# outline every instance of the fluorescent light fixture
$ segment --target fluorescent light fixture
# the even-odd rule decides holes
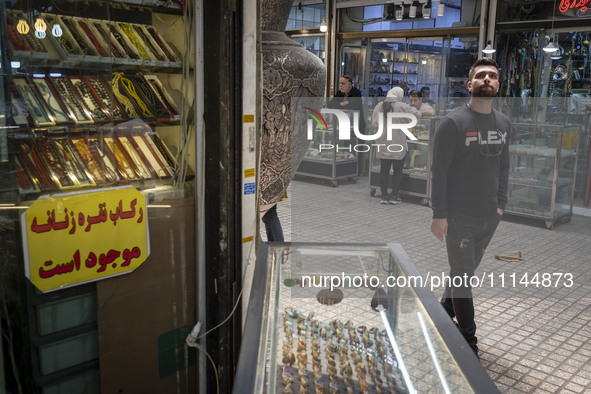
[[[482,51],[486,54],[492,54],[496,52],[496,50],[497,49],[493,48],[491,40],[488,40],[487,45]]]
[[[438,6],[437,16],[442,17],[444,16],[445,10],[445,4],[441,2],[440,2]]]
[[[328,28],[328,26],[324,18],[323,18],[321,23],[320,26],[320,31],[324,33],[327,32]]]
[[[49,76],[52,77],[60,77],[63,75],[60,73],[50,73]]]
[[[543,49],[544,52],[549,53],[557,52],[558,48],[553,42],[553,38],[550,38],[549,42]]]
[[[11,61],[11,67],[17,69],[21,67],[21,65],[20,61]]]
[[[427,64],[427,60],[422,60],[421,63],[422,65],[426,65]]]
[[[405,382],[408,390],[411,393],[417,393],[417,390],[415,389],[403,359],[402,354],[399,347],[397,343],[386,314],[386,311],[382,305],[378,305],[377,309],[381,317],[393,350],[399,365],[399,369],[402,373]]]
[[[41,74],[35,73],[33,75],[34,78],[44,78],[45,76],[45,74]]]

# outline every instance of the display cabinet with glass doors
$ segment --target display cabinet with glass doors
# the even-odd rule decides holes
[[[0,131],[0,213],[2,250],[0,288],[2,337],[12,343],[0,353],[0,378],[0,391],[33,393],[145,391],[176,392],[195,388],[196,373],[192,366],[165,349],[184,343],[172,334],[183,325],[193,324],[194,301],[178,289],[195,287],[191,280],[193,267],[180,268],[179,261],[193,260],[193,238],[184,238],[194,229],[194,201],[184,186],[195,169],[181,153],[191,151],[187,136],[193,126],[186,115],[194,77],[187,51],[194,39],[186,27],[194,22],[178,3],[144,2],[141,8],[133,2],[97,2],[53,1],[46,4],[30,2],[3,2],[0,7],[4,30],[2,65],[4,76],[0,90],[4,97]],[[132,217],[147,240],[146,247],[119,249],[112,245],[130,235],[119,232]],[[74,211],[73,201],[97,201],[92,212]],[[29,216],[41,203],[51,207],[30,225]],[[52,241],[37,242],[30,234],[47,234]],[[55,260],[59,252],[72,249],[69,260]],[[109,206],[108,200],[114,194],[120,196],[119,206]],[[133,266],[141,255],[142,269],[125,270],[121,267]],[[39,268],[32,251],[46,255]],[[162,357],[170,357],[166,368],[158,370]],[[150,295],[156,286],[162,290],[158,300]],[[160,343],[165,347],[156,349],[145,343]],[[138,196],[128,202],[126,192]],[[182,351],[189,361],[195,356]],[[117,271],[119,275],[102,274]]]
[[[406,279],[419,274],[400,244],[374,244],[368,245],[342,244],[272,243],[259,248],[254,280],[264,285],[252,290],[246,320],[245,333],[234,384],[234,392],[284,393],[289,392],[370,392],[374,393],[487,392],[495,394],[498,390],[434,295],[426,288]],[[387,280],[396,281],[398,286],[379,286]],[[363,283],[364,278],[372,277],[371,283]]]
[[[510,167],[508,193],[507,213],[544,220],[547,228],[551,229],[558,220],[570,221],[573,213],[573,197],[578,155],[578,136],[580,132],[580,126],[566,126],[543,124],[513,124],[510,151]]]
[[[425,118],[418,119],[417,125],[410,130],[417,139],[416,141],[408,139],[407,142],[408,151],[404,160],[403,175],[400,192],[404,194],[410,195],[421,198],[421,203],[427,206],[430,196],[430,177],[431,155],[432,149],[431,142],[438,118]],[[371,168],[370,175],[370,195],[375,197],[376,191],[380,189],[380,160],[376,155],[376,150],[372,149],[370,157]],[[388,187],[392,188],[392,172],[391,170],[388,179]]]
[[[301,176],[329,180],[333,186],[337,186],[339,180],[346,179],[356,183],[358,171],[358,157],[359,153],[356,148],[357,144],[351,140],[346,141],[338,139],[337,135],[338,131],[338,120],[335,115],[330,114],[325,116],[328,128],[323,125],[314,124],[313,133],[313,137],[309,144],[308,148],[295,174],[297,176]],[[355,111],[350,111],[344,110],[353,121]],[[350,134],[354,136],[352,129]]]
[[[372,43],[371,57],[369,68],[369,77],[368,81],[369,89],[368,96],[385,96],[390,89],[396,86],[403,88],[406,92],[417,89],[417,79],[419,63],[419,57],[417,53],[411,53],[406,51],[406,41],[400,42],[378,43]]]

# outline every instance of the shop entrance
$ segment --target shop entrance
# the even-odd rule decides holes
[[[578,141],[567,140],[562,144],[563,148],[578,142],[578,158],[576,165],[574,196],[574,205],[589,207],[591,196],[591,171],[590,142],[591,118],[591,65],[590,50],[591,30],[587,28],[574,31],[570,29],[556,29],[552,31],[537,29],[522,31],[498,32],[497,37],[499,51],[497,58],[501,71],[501,96],[509,98],[512,103],[510,113],[514,121],[540,124],[567,125],[579,125]],[[558,48],[555,52],[548,53],[543,50],[551,38]]]

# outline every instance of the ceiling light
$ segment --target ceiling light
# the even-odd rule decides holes
[[[431,16],[431,4],[429,3],[425,3],[422,8],[422,15],[424,19],[429,19]]]
[[[395,11],[395,16],[396,20],[402,20],[403,14],[403,10],[402,5],[401,7],[397,7]]]
[[[441,2],[440,2],[438,6],[438,9],[437,16],[442,17],[444,16],[445,8],[445,4]]]
[[[557,52],[558,48],[553,42],[553,38],[550,38],[549,42],[543,49],[544,52],[549,53]]]
[[[324,18],[323,18],[321,23],[320,26],[320,31],[324,33],[325,32],[327,32],[328,28],[327,24]]]
[[[556,51],[558,51],[558,47],[553,43],[553,38],[550,38],[548,43],[544,48],[543,46],[543,51],[550,54]],[[556,0],[554,0],[553,5],[553,11],[551,27],[552,34],[554,35],[553,27],[554,23],[555,15]]]
[[[409,18],[416,18],[417,7],[415,5],[411,5],[409,9]]]
[[[59,24],[57,24],[57,23],[53,25],[52,32],[53,36],[58,37],[62,37],[60,36],[64,33],[63,32]]]
[[[496,52],[496,50],[497,49],[493,48],[491,40],[488,40],[487,45],[482,51],[486,54],[492,54]]]

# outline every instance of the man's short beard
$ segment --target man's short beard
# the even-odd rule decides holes
[[[477,89],[472,89],[472,97],[489,98],[496,97],[497,95],[497,91],[492,87],[483,91],[481,91],[482,87],[486,85],[482,85]]]

